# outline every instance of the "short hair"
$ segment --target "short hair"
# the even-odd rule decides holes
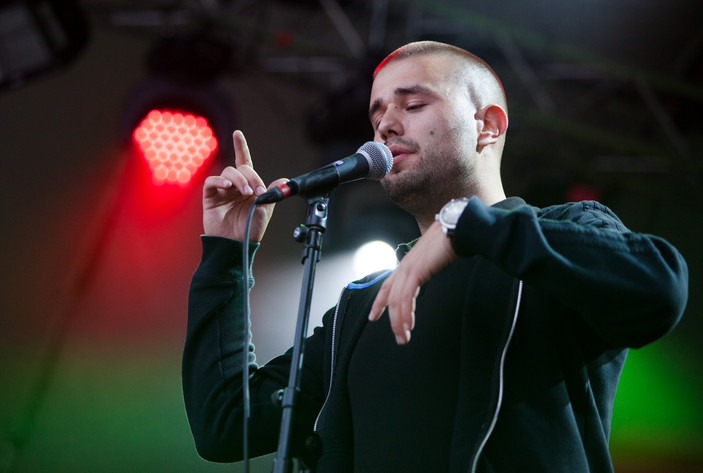
[[[389,63],[413,57],[430,55],[450,57],[458,60],[457,64],[459,73],[466,82],[473,102],[479,108],[491,104],[496,104],[502,107],[507,114],[507,101],[504,89],[498,76],[492,68],[481,58],[461,48],[449,44],[433,41],[419,41],[404,45],[391,53],[379,63],[373,73],[373,79]]]

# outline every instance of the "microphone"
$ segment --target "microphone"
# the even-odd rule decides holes
[[[299,195],[305,197],[311,197],[326,194],[339,185],[344,183],[366,178],[374,180],[380,180],[391,170],[393,163],[392,152],[384,145],[376,142],[370,141],[364,144],[352,155],[315,170],[292,179],[285,183],[270,189],[255,199],[255,204],[265,204],[277,202],[293,195]]]

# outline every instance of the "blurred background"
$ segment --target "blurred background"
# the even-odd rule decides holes
[[[503,165],[506,191],[538,206],[594,197],[611,207],[632,230],[660,235],[678,246],[690,268],[690,299],[684,319],[672,334],[650,346],[630,352],[616,400],[611,443],[616,472],[703,472],[703,438],[701,313],[702,207],[703,13],[695,0],[506,0],[499,2],[438,0],[158,0],[12,1],[0,1],[0,260],[3,273],[0,302],[0,472],[175,472],[242,471],[241,465],[215,465],[196,455],[185,416],[180,385],[180,356],[185,333],[187,288],[200,256],[200,193],[204,177],[233,162],[231,131],[243,129],[263,180],[295,176],[347,155],[372,138],[366,116],[371,71],[381,57],[404,42],[431,38],[463,46],[487,60],[503,79],[512,115]],[[363,242],[380,239],[392,245],[415,237],[414,221],[388,203],[377,183],[361,182],[338,188],[331,196],[330,220],[316,282],[312,325],[335,303],[342,285],[366,270],[355,267],[353,253]],[[305,201],[291,198],[279,205],[255,262],[256,286],[252,295],[254,341],[262,364],[292,344],[302,272],[302,246],[292,239],[293,228],[305,221]],[[185,152],[172,163],[154,158],[169,144],[145,139],[160,124],[187,127],[200,151]],[[271,471],[271,457],[254,460],[255,471]]]

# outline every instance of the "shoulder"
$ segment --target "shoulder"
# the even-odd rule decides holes
[[[579,201],[545,207],[536,209],[538,218],[563,221],[571,221],[578,224],[592,226],[599,228],[616,230],[622,232],[627,232],[628,230],[618,216],[610,209],[602,203],[595,201]]]
[[[358,290],[365,289],[374,285],[382,283],[383,280],[392,273],[393,270],[389,269],[387,270],[378,271],[365,276],[365,277],[352,282],[347,285],[346,288],[352,290]]]

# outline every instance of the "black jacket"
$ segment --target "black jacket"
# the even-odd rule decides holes
[[[477,258],[471,269],[461,330],[462,356],[450,462],[452,472],[568,471],[572,472],[613,471],[608,446],[613,399],[628,347],[641,347],[666,333],[679,321],[687,298],[687,268],[681,255],[667,242],[654,236],[631,233],[609,209],[593,201],[536,209],[513,197],[490,208],[472,197],[458,224],[452,244],[460,258]],[[240,244],[225,239],[203,237],[203,258],[190,287],[188,331],[183,360],[184,397],[191,427],[200,456],[215,461],[241,460],[241,357],[245,346],[249,347],[252,399],[251,456],[276,451],[281,411],[271,404],[270,394],[286,385],[290,361],[290,351],[259,368],[254,364],[253,349],[242,333]],[[324,316],[323,323],[306,342],[302,393],[295,426],[298,453],[305,456],[303,441],[314,428],[322,440],[322,452],[316,467],[319,472],[353,472],[352,422],[346,384],[348,363],[385,274],[376,274],[346,286],[337,305]]]

